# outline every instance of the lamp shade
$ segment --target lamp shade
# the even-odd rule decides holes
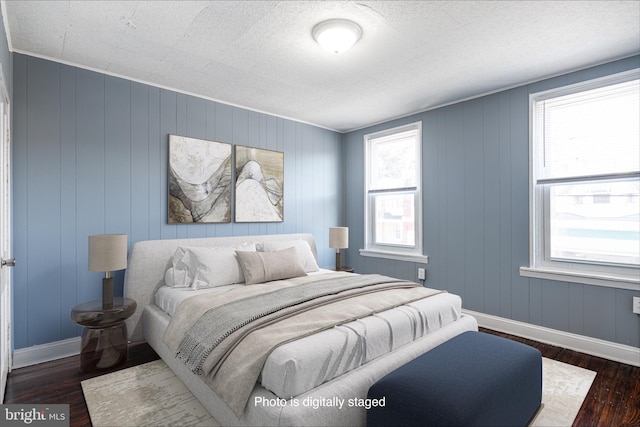
[[[89,271],[96,272],[107,272],[125,269],[127,266],[127,234],[104,234],[100,235],[89,235]]]
[[[348,248],[348,227],[330,227],[329,232],[329,248],[335,248],[339,249]]]

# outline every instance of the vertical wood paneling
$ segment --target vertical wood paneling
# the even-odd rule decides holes
[[[437,223],[433,225],[438,229],[438,245],[430,248],[426,248],[427,253],[430,257],[429,265],[432,261],[435,261],[436,276],[431,275],[432,268],[429,266],[427,273],[427,286],[434,287],[438,289],[448,289],[450,281],[448,273],[448,232],[449,228],[446,184],[447,180],[447,175],[446,171],[447,167],[447,129],[445,117],[447,109],[441,109],[432,113],[437,117],[437,135],[435,141],[438,146],[438,161],[439,167],[437,171],[438,177],[437,203],[438,209]],[[433,222],[434,218],[424,218],[422,222]],[[427,200],[423,200],[423,204],[430,202]]]
[[[284,209],[285,222],[282,230],[286,233],[294,233],[298,228],[298,219],[296,214],[296,202],[298,194],[299,183],[297,172],[299,170],[297,136],[296,131],[296,124],[286,120],[283,124],[283,151],[285,154],[285,167],[284,171],[286,179],[284,189],[285,198]]]
[[[436,115],[428,115],[422,123],[422,142],[421,146],[423,171],[422,176],[423,220],[423,243],[424,253],[428,255],[433,253],[437,253],[438,237],[437,221],[433,220],[437,218],[438,214],[438,195],[439,183],[438,179],[439,175],[439,160],[438,156],[439,146],[437,142],[437,124]],[[438,280],[437,270],[438,259],[433,259],[431,265],[414,265],[416,272],[418,267],[424,268],[429,266],[429,279]]]
[[[570,301],[569,296],[569,287],[567,282],[558,282],[545,280],[541,280],[541,295],[540,308],[542,315],[541,321],[536,323],[549,328],[560,330],[569,330],[569,311],[566,306],[567,302]]]
[[[541,325],[543,316],[542,309],[542,287],[540,279],[531,279],[529,284],[528,289],[529,294],[526,300],[529,306],[526,311],[530,323]]]
[[[323,154],[322,156],[323,146],[322,135],[320,129],[312,129],[311,142],[311,153],[314,159],[311,166],[313,178],[311,185],[306,188],[311,188],[312,194],[312,199],[311,204],[315,217],[311,229],[313,234],[318,237],[318,243],[325,246],[325,225],[323,220],[324,216],[323,211],[324,179]]]
[[[512,215],[511,211],[512,199],[511,189],[512,185],[511,142],[511,126],[510,121],[511,97],[509,92],[499,93],[499,119],[496,124],[499,130],[499,151],[495,154],[499,157],[500,185],[499,189],[500,199],[499,216],[500,220],[499,243],[498,251],[500,255],[500,310],[498,314],[503,317],[511,318],[513,312],[511,303],[512,287]]]
[[[61,207],[60,192],[60,67],[39,59],[36,66],[28,66],[28,81],[37,81],[37,85],[29,85],[27,89],[27,123],[37,123],[27,129],[30,142],[27,146],[28,165],[27,200],[27,220],[29,227],[27,238],[30,256],[42,269],[29,271],[29,281],[35,283],[41,283],[46,286],[28,286],[28,303],[37,317],[29,317],[28,340],[37,344],[47,343],[47,335],[60,335],[60,318],[57,307],[61,299],[60,230]]]
[[[569,332],[582,335],[584,334],[584,305],[580,303],[576,304],[575,302],[582,302],[584,299],[584,285],[573,283],[569,283],[569,306],[567,311],[569,318]]]
[[[485,194],[484,179],[484,172],[483,109],[482,98],[465,103],[463,128],[464,136],[464,185],[462,194],[457,195],[464,198],[464,222],[462,227],[465,237],[464,251],[465,297],[465,307],[482,312],[484,311],[484,280],[478,279],[484,277],[484,265],[485,253],[484,240],[485,236],[484,223],[484,198]]]
[[[149,94],[149,119],[148,123],[149,135],[148,141],[149,153],[147,165],[149,173],[148,184],[149,211],[147,215],[149,223],[149,239],[161,239],[161,227],[167,220],[162,202],[162,195],[164,186],[162,182],[162,172],[168,165],[162,163],[162,132],[161,125],[162,121],[161,112],[161,90],[157,88],[148,88]]]
[[[423,126],[423,221],[425,252],[429,257],[426,286],[461,294],[464,307],[502,317],[633,346],[640,347],[640,322],[630,309],[632,291],[520,277],[519,267],[529,265],[529,94],[535,92],[619,72],[640,66],[640,56],[630,58],[437,109],[346,134],[343,149],[346,160],[343,167],[347,222],[356,247],[349,249],[350,262],[358,272],[390,274],[415,279],[417,264],[408,262],[387,260],[359,256],[357,250],[364,244],[364,164],[363,135],[421,119]]]
[[[76,190],[76,117],[75,113],[76,105],[75,68],[62,65],[60,82],[61,94],[60,112],[61,116],[61,137],[60,170],[61,177],[60,188],[61,211],[60,228],[61,233],[60,252],[62,264],[61,273],[61,294],[73,296],[70,298],[61,298],[60,311],[61,338],[67,338],[74,337],[79,333],[80,327],[68,322],[68,314],[78,302],[75,297],[78,284],[75,268],[70,268],[66,260],[76,260],[78,249],[76,243],[78,239],[76,228],[77,215]]]
[[[605,340],[614,340],[616,335],[616,301],[615,290],[611,289],[594,286],[584,286],[584,297],[585,319],[584,317],[585,332],[590,336]]]
[[[105,225],[105,108],[104,77],[95,73],[84,70],[76,70],[76,174],[77,216],[76,229],[77,245],[76,272],[78,279],[77,300],[81,302],[97,299],[101,296],[98,273],[88,273],[88,235],[105,233]]]
[[[309,166],[301,169],[300,178],[300,182],[308,183],[305,188],[300,187],[300,197],[296,200],[298,204],[298,210],[296,215],[300,215],[300,226],[304,229],[312,229],[315,219],[315,213],[313,207],[313,196],[312,183],[314,179],[312,161],[313,157],[312,136],[312,132],[311,127],[305,124],[299,124],[300,130],[300,143],[301,145],[299,153],[301,164],[306,164]]]
[[[142,84],[131,83],[131,161],[130,175],[131,185],[130,197],[131,211],[131,222],[130,241],[146,240],[150,238],[150,175],[149,161],[150,155],[149,132],[150,114],[149,107],[150,100],[148,88]]]
[[[14,253],[19,262],[14,271],[14,307],[15,349],[77,336],[81,330],[70,319],[69,312],[75,304],[100,298],[102,274],[88,271],[88,235],[98,233],[128,233],[130,243],[148,239],[306,232],[317,234],[320,264],[333,263],[332,250],[328,248],[327,227],[343,215],[341,186],[326,177],[326,171],[339,171],[342,164],[341,135],[311,126],[105,75],[16,54],[13,114],[14,160]],[[279,223],[173,225],[167,223],[168,134],[176,134],[285,152],[285,222]],[[123,271],[115,274],[117,295],[122,291]]]
[[[465,243],[464,223],[466,204],[464,189],[465,176],[464,165],[464,135],[463,131],[464,115],[464,109],[453,107],[445,107],[446,136],[445,145],[446,143],[445,182],[444,188],[445,194],[445,208],[447,212],[447,251],[445,255],[447,282],[447,289],[454,293],[464,295],[465,275],[464,265]]]
[[[484,311],[494,313],[500,313],[500,255],[499,251],[500,243],[500,160],[498,155],[500,148],[499,127],[495,125],[499,120],[499,97],[494,95],[484,99],[483,106],[483,155],[484,221],[484,246],[482,250],[484,257]]]
[[[131,215],[123,215],[123,212],[131,212],[131,89],[130,82],[112,77],[105,77],[105,216],[104,233],[131,234]]]

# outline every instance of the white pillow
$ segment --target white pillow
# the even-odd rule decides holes
[[[182,263],[181,260],[185,253],[185,251],[182,247],[178,247],[172,258],[170,266],[165,273],[164,279],[167,286],[179,288],[186,288],[191,286],[192,280],[188,273],[188,266]]]
[[[305,272],[311,272],[320,271],[317,262],[309,244],[306,240],[299,239],[299,240],[278,241],[257,243],[256,246],[258,251],[265,252],[271,252],[286,249],[291,247],[295,247]]]
[[[227,247],[179,247],[174,255],[172,265],[165,274],[165,284],[174,283],[174,287],[190,287],[194,290],[217,287],[232,284],[241,283],[245,281],[243,273],[238,263],[235,251],[255,251],[255,243],[247,243],[239,246]]]
[[[192,280],[188,275],[187,270],[180,270],[173,267],[169,267],[165,273],[165,283],[167,286],[179,288],[185,288],[190,287]]]

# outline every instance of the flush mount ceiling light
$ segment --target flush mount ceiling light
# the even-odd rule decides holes
[[[313,37],[323,48],[329,52],[338,54],[346,51],[354,45],[362,35],[362,31],[359,25],[352,21],[344,19],[331,19],[317,24],[313,29],[312,33]]]

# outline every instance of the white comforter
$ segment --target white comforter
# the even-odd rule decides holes
[[[261,376],[261,385],[279,397],[286,399],[296,396],[362,365],[456,320],[461,316],[461,299],[456,295],[443,293],[339,326],[280,346],[270,354],[265,363]],[[231,285],[223,287],[194,291],[188,291],[178,288],[161,287],[155,297],[156,304],[171,316],[183,300],[199,293],[225,292],[242,285]]]

